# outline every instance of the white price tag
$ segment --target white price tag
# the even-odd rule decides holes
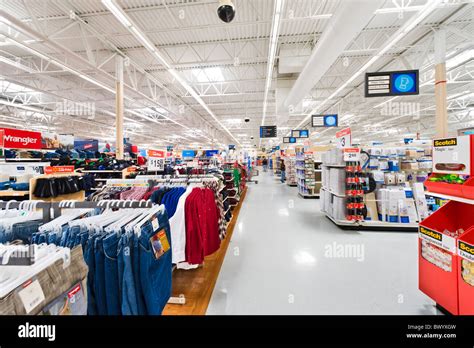
[[[344,161],[349,162],[356,162],[360,161],[360,148],[344,148]]]
[[[148,163],[148,170],[151,171],[164,171],[165,167],[165,160],[164,158],[150,157],[149,156]]]
[[[35,308],[42,303],[45,299],[44,293],[38,280],[35,280],[28,284],[24,285],[24,289],[20,290],[18,294],[23,304],[27,314],[28,314]]]

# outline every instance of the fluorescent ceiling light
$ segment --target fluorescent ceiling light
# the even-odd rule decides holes
[[[265,87],[263,107],[262,124],[261,122],[262,127],[265,123],[267,108],[269,90],[271,85],[276,53],[278,42],[280,23],[280,19],[285,0],[275,0],[274,5],[274,11],[271,30],[269,50],[267,60],[267,71]]]
[[[127,27],[131,27],[132,25],[125,15],[116,7],[115,7],[113,2],[109,0],[103,0],[104,5],[109,9],[112,13],[123,25]]]
[[[452,58],[447,60],[446,64],[446,68],[449,69],[463,64],[469,61],[470,60],[474,59],[474,49],[470,49],[460,53]]]

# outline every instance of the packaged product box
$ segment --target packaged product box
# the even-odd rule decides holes
[[[406,198],[402,200],[399,200],[399,222],[404,223],[416,223],[417,221],[417,213],[415,205],[413,198]]]
[[[336,219],[340,220],[344,220],[346,215],[346,209],[345,198],[341,197],[334,196],[333,203],[333,217]]]
[[[336,194],[341,195],[345,195],[345,170],[342,168],[330,168],[330,190]]]
[[[474,228],[472,228],[460,238],[458,242],[458,278],[459,300],[459,315],[474,315]]]
[[[394,188],[395,189],[390,189],[389,194],[389,210],[388,215],[389,213],[388,221],[391,222],[400,222],[399,219],[399,208],[401,203],[402,205],[405,200],[405,194],[403,190],[402,189]]]
[[[388,221],[388,194],[389,190],[384,188],[376,191],[377,207],[379,219],[381,221]]]
[[[416,207],[417,209],[419,222],[429,216],[429,212],[425,194],[424,189],[423,183],[415,183],[412,185],[413,195],[415,202]]]
[[[366,220],[377,221],[379,221],[378,211],[377,206],[376,197],[374,192],[370,192],[372,193],[365,194],[364,197],[364,202],[366,206],[367,210],[367,216]]]
[[[320,211],[322,212],[326,212],[326,197],[327,191],[325,190],[321,190],[320,193]]]
[[[417,155],[417,151],[412,149],[408,149],[407,151],[406,149],[406,156],[408,157],[415,158]]]
[[[463,266],[459,260],[462,256],[459,252],[461,247],[460,241],[470,244],[466,236],[473,230],[474,205],[466,204],[454,201],[450,201],[420,223],[419,236],[419,288],[439,305],[454,315],[460,314],[460,277],[462,277]],[[470,301],[474,301],[473,293],[469,292]],[[465,251],[471,251],[470,247],[465,247]]]

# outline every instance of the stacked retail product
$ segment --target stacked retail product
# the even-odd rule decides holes
[[[474,287],[474,262],[472,262],[466,259],[462,259],[462,277],[465,282]]]
[[[447,272],[451,272],[453,265],[453,258],[451,254],[433,244],[423,240],[422,245],[421,253],[423,258],[440,268]]]
[[[312,152],[305,152],[303,147],[296,147],[296,172],[298,188],[298,192],[302,197],[307,198],[318,198],[320,193],[319,190],[321,185],[321,181],[316,179],[321,177],[321,170],[316,167]]]
[[[297,182],[296,161],[296,157],[294,156],[289,156],[285,158],[286,174],[286,181],[287,185],[292,186],[297,186]]]
[[[416,230],[418,221],[429,215],[428,206],[424,192],[423,185],[415,180],[409,181],[406,172],[383,171],[370,169],[368,165],[373,159],[367,152],[361,151],[361,161],[357,163],[348,162],[347,166],[343,160],[345,151],[360,151],[356,149],[346,149],[334,148],[323,155],[323,192],[321,198],[321,209],[339,225],[349,225],[345,222],[361,224],[368,227],[389,227],[393,224],[402,224],[408,229]],[[346,217],[341,214],[341,205],[342,201],[347,209]],[[391,166],[391,170],[398,170],[398,161],[394,161]]]
[[[365,207],[364,200],[363,202],[364,191],[362,187],[361,179],[362,175],[361,167],[359,162],[346,162],[345,172],[346,174],[346,209],[346,216],[347,220],[352,221],[360,221],[364,219],[363,211]]]

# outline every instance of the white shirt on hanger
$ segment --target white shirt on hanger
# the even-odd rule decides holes
[[[189,185],[185,192],[179,199],[175,213],[169,220],[171,232],[172,256],[172,263],[175,264],[185,261],[186,232],[185,215],[185,203],[187,196],[189,196],[192,191],[196,186],[194,185]]]

